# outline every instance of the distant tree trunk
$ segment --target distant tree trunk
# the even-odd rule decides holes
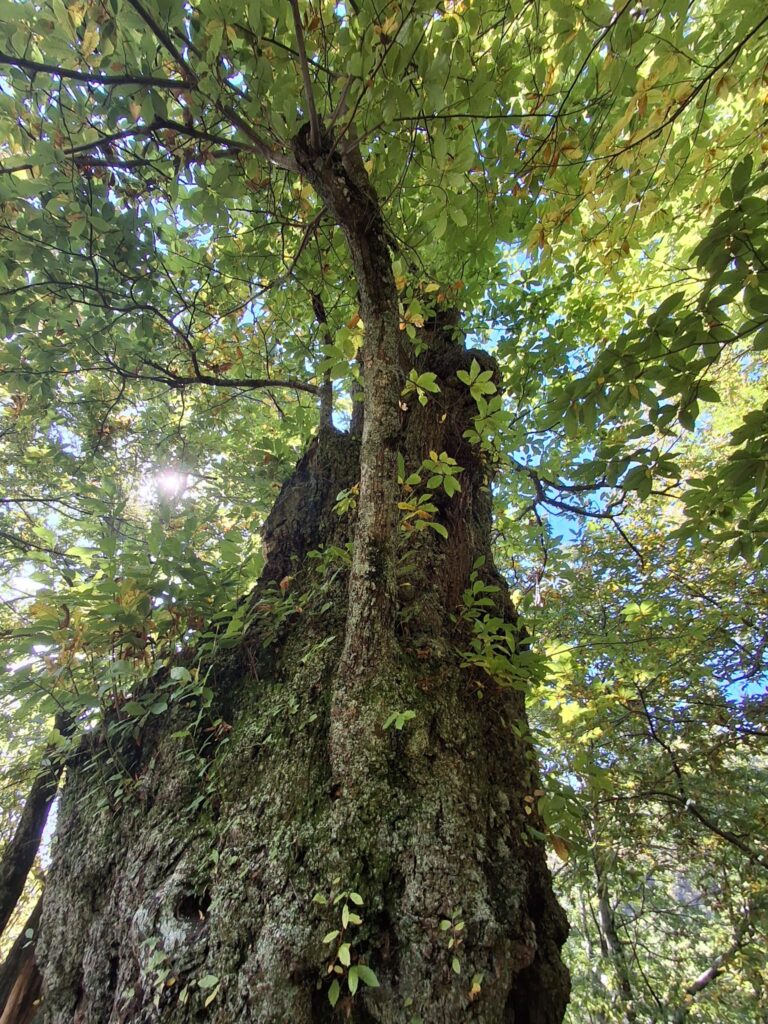
[[[618,986],[614,1008],[623,1024],[635,1024],[637,1016],[629,966],[624,945],[619,936],[610,888],[609,869],[611,854],[599,845],[596,838],[597,830],[593,827],[592,834],[593,844],[592,859],[596,882],[597,904],[597,921],[599,929],[602,954],[610,963],[614,969]]]
[[[26,1024],[34,1019],[37,1011],[37,1002],[40,996],[41,978],[36,964],[35,951],[35,941],[42,911],[42,897],[40,897],[0,969],[0,1024]]]
[[[201,670],[215,697],[209,720],[194,727],[198,706],[176,706],[129,742],[131,774],[104,784],[94,767],[109,751],[95,739],[70,768],[62,799],[37,955],[44,976],[44,1024],[214,1021],[307,1024],[324,1021],[555,1024],[563,1017],[570,984],[559,954],[568,928],[553,893],[542,847],[530,832],[523,799],[538,785],[521,693],[496,687],[480,670],[461,666],[471,632],[460,611],[474,563],[484,556],[480,578],[500,589],[493,596],[495,615],[511,623],[515,614],[491,558],[488,465],[463,436],[476,409],[467,389],[455,376],[475,358],[491,367],[485,352],[467,352],[448,325],[426,333],[422,366],[436,373],[442,391],[424,407],[413,398],[402,414],[397,443],[410,473],[433,451],[447,451],[463,468],[460,494],[434,496],[447,541],[432,530],[398,532],[396,645],[343,712],[363,752],[345,764],[337,755],[339,666],[347,621],[348,542],[355,533],[355,511],[339,517],[333,509],[339,491],[358,482],[359,440],[327,428],[321,431],[285,485],[265,528],[266,570],[253,600],[256,622],[238,648],[222,651]],[[408,719],[383,728],[390,714],[408,711]],[[334,980],[340,984],[336,1009],[328,1001]],[[365,777],[355,777],[355,764],[365,765]],[[360,655],[375,666],[375,650]],[[347,636],[344,658],[355,657]]]
[[[43,763],[35,775],[13,836],[3,849],[0,858],[0,935],[4,931],[21,897],[29,874],[38,852],[49,813],[57,792],[62,769],[60,754],[52,747],[47,747],[44,754]],[[59,732],[68,733],[72,725],[59,714],[54,725]]]

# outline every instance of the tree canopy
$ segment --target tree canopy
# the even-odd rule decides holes
[[[497,552],[531,637],[532,653],[510,685],[525,686],[544,769],[543,789],[530,797],[543,814],[575,934],[569,953],[577,982],[570,1020],[752,1021],[766,995],[765,781],[768,467],[765,353],[768,348],[768,15],[761,0],[505,0],[424,2],[237,0],[0,0],[0,404],[0,546],[4,767],[3,834],[13,833],[28,780],[74,741],[53,717],[64,713],[76,733],[118,708],[125,728],[163,713],[185,687],[205,693],[205,676],[176,665],[172,688],[145,699],[142,683],[188,648],[193,667],[212,649],[238,644],[252,610],[242,600],[263,567],[260,531],[280,485],[322,420],[345,429],[377,387],[359,356],[373,311],[339,203],[309,157],[337,160],[379,205],[398,303],[400,357],[395,403],[440,401],[435,374],[415,367],[430,323],[457,317],[472,344],[495,355],[498,373],[475,361],[462,378],[478,408],[469,440],[484,453],[493,490]],[[433,451],[421,479],[392,481],[404,530],[442,529],[429,496],[460,491],[461,469]],[[482,644],[468,657],[495,672]],[[358,499],[342,493],[340,515]]]

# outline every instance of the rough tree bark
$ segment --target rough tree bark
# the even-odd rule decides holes
[[[108,752],[93,744],[70,769],[63,797],[37,955],[44,976],[45,1024],[88,1022],[316,1022],[333,1020],[554,1024],[562,1019],[569,985],[559,954],[567,926],[552,893],[544,852],[528,832],[523,800],[537,785],[521,693],[501,690],[460,663],[469,638],[461,602],[475,559],[484,556],[483,578],[498,587],[496,613],[510,621],[514,614],[491,559],[488,466],[463,437],[474,405],[455,372],[488,355],[464,350],[449,327],[434,327],[420,360],[437,374],[442,393],[423,407],[414,401],[401,416],[396,443],[410,472],[433,450],[449,452],[464,468],[459,495],[438,499],[439,517],[450,535],[398,531],[395,555],[397,597],[392,649],[355,697],[352,727],[367,775],[357,779],[335,753],[332,728],[346,644],[348,574],[344,546],[355,531],[354,513],[340,518],[333,510],[336,494],[358,482],[359,441],[328,428],[320,432],[282,492],[265,529],[268,564],[254,600],[257,621],[240,648],[209,665],[217,714],[232,728],[184,732],[198,710],[179,708],[141,735],[119,799],[100,784],[93,763]],[[340,942],[350,942],[348,962],[370,966],[381,984],[348,992],[348,967],[335,958]],[[359,892],[364,904],[348,906],[363,919],[326,944],[323,936],[342,927],[339,890]],[[330,1005],[328,964],[340,967],[341,995],[335,1012]],[[402,730],[382,728],[391,711],[415,711]],[[213,990],[195,985],[219,978],[217,994],[206,1009],[202,1002]]]
[[[442,392],[426,405],[398,403],[406,364],[401,353],[397,294],[381,209],[354,144],[340,148],[319,124],[298,134],[294,160],[345,235],[364,319],[364,418],[361,438],[335,431],[326,421],[281,494],[264,530],[268,562],[253,603],[256,621],[239,647],[201,666],[214,697],[209,721],[196,725],[200,710],[188,701],[123,745],[120,760],[127,772],[117,788],[93,767],[116,747],[91,743],[68,770],[36,955],[43,974],[44,1024],[199,1021],[310,1024],[323,1021],[554,1024],[562,1019],[570,985],[559,955],[567,928],[523,803],[537,785],[521,693],[502,690],[478,670],[462,667],[472,628],[462,613],[462,597],[478,558],[499,619],[513,623],[514,613],[491,557],[488,465],[463,437],[476,409],[456,374],[475,358],[491,366],[485,352],[467,352],[450,323],[431,325],[416,367],[435,372]],[[446,452],[463,467],[459,494],[434,498],[447,540],[430,530],[406,532],[398,526],[397,453],[414,472],[431,451]],[[334,511],[337,493],[358,486],[357,509],[340,518]],[[390,714],[411,712],[402,729],[383,727]]]

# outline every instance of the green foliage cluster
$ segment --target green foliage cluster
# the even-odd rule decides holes
[[[331,980],[327,995],[331,1006],[335,1008],[341,993],[341,981],[345,982],[351,996],[355,996],[361,980],[366,987],[378,987],[380,983],[374,971],[367,965],[358,961],[352,962],[353,953],[352,946],[353,941],[351,929],[361,925],[364,921],[357,910],[364,906],[364,898],[355,891],[339,888],[341,880],[338,876],[333,882],[332,892],[329,897],[320,892],[314,895],[313,902],[321,906],[340,908],[338,926],[326,933],[322,940],[323,944],[329,946],[332,955],[328,965],[328,970]]]
[[[570,1020],[739,1021],[753,1020],[766,994],[765,934],[768,921],[765,794],[768,766],[765,755],[766,709],[760,637],[765,629],[765,588],[760,571],[709,553],[693,557],[671,541],[659,498],[625,519],[647,560],[643,567],[616,532],[601,523],[586,533],[578,550],[554,555],[539,610],[542,649],[550,670],[530,696],[532,721],[548,772],[538,804],[551,831],[562,839],[557,879],[574,931],[568,947],[576,987]]]

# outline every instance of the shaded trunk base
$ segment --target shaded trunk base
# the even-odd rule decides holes
[[[323,1021],[557,1024],[562,1018],[570,985],[558,954],[568,928],[553,895],[543,851],[531,832],[523,801],[537,786],[533,753],[527,741],[523,694],[495,687],[479,670],[461,666],[472,631],[461,604],[476,558],[487,558],[480,574],[488,586],[501,583],[490,561],[490,505],[483,462],[461,437],[473,410],[454,372],[479,354],[437,338],[430,353],[430,369],[438,368],[443,400],[404,413],[402,451],[410,473],[431,450],[449,452],[464,468],[460,495],[434,498],[448,541],[429,530],[403,534],[399,574],[401,602],[397,644],[365,695],[340,699],[336,674],[346,625],[347,537],[355,524],[332,512],[336,493],[356,480],[356,441],[324,430],[284,488],[264,534],[270,561],[255,599],[256,625],[239,650],[213,664],[207,683],[216,694],[210,722],[191,728],[199,709],[192,703],[146,731],[134,748],[131,771],[116,790],[97,783],[98,748],[83,753],[65,788],[38,952],[45,980],[45,1024],[233,1022],[315,1024]],[[492,595],[498,621],[513,619],[505,591]],[[335,1010],[328,998],[335,980],[340,988]],[[383,728],[390,715],[405,712],[406,719]]]

